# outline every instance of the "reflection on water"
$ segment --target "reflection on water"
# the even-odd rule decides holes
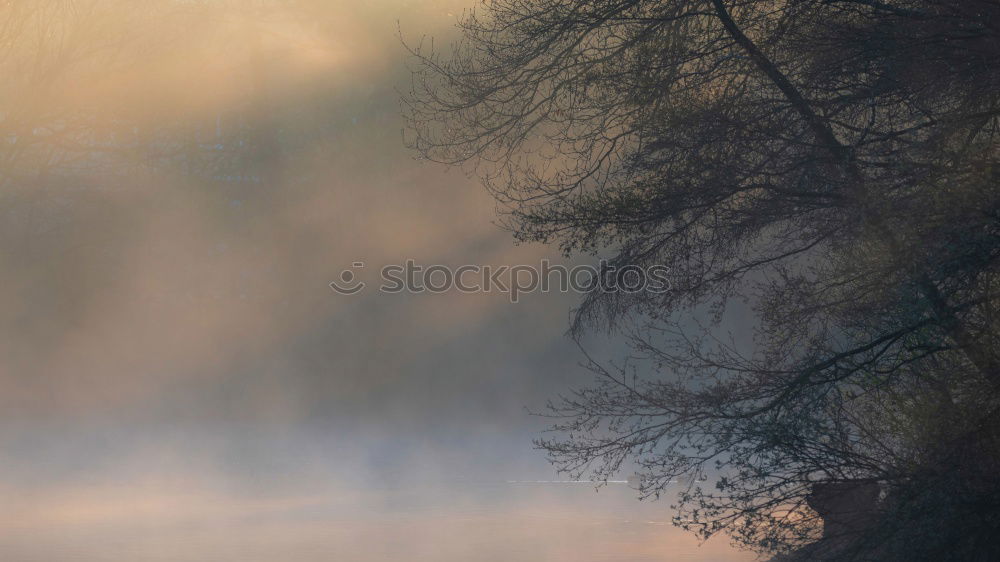
[[[175,431],[110,428],[6,428],[0,431],[0,447],[9,454],[0,472],[0,560],[21,562],[254,561],[314,562],[344,560],[362,562],[409,560],[441,562],[480,561],[738,561],[752,558],[734,553],[722,539],[699,545],[693,536],[671,526],[668,502],[638,502],[628,485],[510,483],[506,480],[552,480],[555,475],[518,439],[494,439],[480,449],[474,443],[488,434],[469,427],[469,440],[424,441],[408,451],[402,443],[413,436],[341,432],[337,427],[276,429],[258,425],[220,432],[207,426],[198,434],[182,425]]]
[[[264,491],[258,496],[221,495],[218,490],[194,489],[173,482],[137,486],[87,486],[29,498],[5,497],[5,532],[0,541],[0,557],[5,560],[31,561],[78,560],[82,562],[134,560],[165,561],[233,560],[298,562],[340,560],[376,561],[413,560],[441,562],[534,560],[547,561],[604,561],[739,560],[715,541],[699,547],[693,538],[670,527],[665,504],[637,503],[625,490],[608,488],[596,493],[588,487],[539,487],[523,485],[458,483],[453,485],[370,487],[366,489],[333,489],[311,496],[285,496]]]

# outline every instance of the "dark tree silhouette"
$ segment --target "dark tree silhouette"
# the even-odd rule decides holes
[[[669,265],[674,289],[665,294],[596,292],[586,295],[573,324],[577,333],[589,326],[628,328],[646,368],[610,368],[591,362],[598,382],[551,403],[559,437],[538,441],[560,469],[607,478],[632,460],[644,470],[643,496],[659,496],[669,481],[715,464],[721,474],[713,491],[690,487],[680,494],[678,524],[707,536],[725,530],[741,544],[764,551],[782,551],[819,537],[819,523],[804,502],[814,482],[875,481],[890,491],[881,508],[898,520],[920,518],[931,498],[918,490],[944,483],[956,493],[936,494],[934,502],[975,495],[975,502],[952,501],[944,511],[987,514],[984,525],[942,539],[950,556],[985,552],[999,526],[997,492],[983,466],[996,467],[1000,371],[996,294],[1000,233],[998,142],[1000,107],[1000,4],[985,0],[661,0],[499,0],[464,14],[460,39],[443,54],[426,44],[411,47],[417,63],[407,104],[409,143],[430,160],[467,166],[509,211],[508,224],[519,239],[558,243],[565,252],[613,252],[615,265]],[[722,338],[718,325],[733,298],[748,302],[757,320],[752,347]],[[715,322],[703,327],[689,320],[691,313],[708,310]],[[912,544],[897,524],[898,545]]]

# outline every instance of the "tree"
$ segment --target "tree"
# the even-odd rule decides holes
[[[610,368],[591,362],[598,382],[550,404],[560,437],[538,441],[560,469],[607,477],[632,460],[645,471],[643,496],[659,496],[669,481],[714,463],[722,473],[713,492],[692,487],[680,494],[678,523],[708,536],[725,530],[741,544],[764,551],[786,550],[818,537],[818,522],[804,501],[815,481],[875,480],[903,499],[921,476],[947,474],[942,462],[958,442],[985,444],[961,463],[994,464],[1000,381],[996,288],[1000,235],[998,180],[1000,6],[991,1],[749,0],[601,1],[499,0],[463,16],[460,40],[445,54],[420,45],[410,48],[418,63],[407,105],[410,144],[430,160],[468,166],[509,211],[507,223],[519,239],[557,243],[566,252],[613,252],[615,265],[668,265],[674,290],[664,294],[593,291],[584,298],[573,326],[576,333],[590,326],[631,328],[633,345],[647,368]],[[724,309],[735,300],[745,300],[755,313],[754,346],[740,345],[720,335]],[[714,313],[708,326],[695,326],[686,316],[705,309]]]

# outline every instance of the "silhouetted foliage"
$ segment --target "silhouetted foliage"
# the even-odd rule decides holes
[[[425,45],[411,47],[418,63],[407,105],[410,144],[431,160],[468,166],[509,211],[509,225],[521,240],[558,243],[566,253],[614,251],[614,264],[669,265],[674,289],[667,294],[594,292],[585,297],[573,327],[630,327],[635,349],[647,368],[610,368],[591,362],[598,381],[551,404],[559,437],[538,441],[560,469],[605,478],[634,460],[645,472],[643,496],[659,496],[669,481],[713,465],[721,472],[714,491],[691,487],[680,493],[678,524],[708,536],[724,530],[746,547],[782,552],[819,538],[820,525],[804,501],[815,482],[875,481],[887,492],[880,509],[906,525],[881,525],[879,540],[857,540],[850,559],[883,556],[879,548],[921,548],[960,560],[992,543],[998,515],[997,488],[977,467],[998,464],[994,441],[1000,396],[996,287],[1000,237],[1000,143],[1000,4],[984,0],[741,0],[498,0],[466,14],[460,21],[461,39],[443,54]],[[757,320],[752,347],[721,336],[720,323],[733,299],[747,302]],[[980,527],[941,519],[978,512]],[[700,327],[690,316],[711,310],[713,323]],[[929,536],[920,526],[947,525],[948,531]],[[945,454],[962,442],[962,455]]]

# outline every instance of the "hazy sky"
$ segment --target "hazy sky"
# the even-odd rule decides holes
[[[411,259],[424,264],[537,264],[541,258],[562,261],[554,247],[513,245],[510,234],[497,227],[495,203],[464,173],[419,161],[402,147],[396,88],[406,88],[405,54],[396,31],[412,41],[429,34],[445,39],[467,1],[283,2],[220,2],[204,7],[168,0],[142,2],[37,0],[6,11],[0,30],[4,76],[17,76],[0,90],[0,253],[0,560],[20,561],[433,561],[743,560],[722,539],[703,545],[670,526],[669,502],[639,503],[625,486],[506,484],[507,480],[548,480],[556,476],[529,442],[546,423],[525,413],[561,390],[588,381],[579,350],[564,334],[576,295],[532,294],[512,305],[505,294],[336,295],[327,284],[354,261],[366,262],[361,278],[377,282],[378,267]],[[587,346],[599,357],[615,357],[615,345],[596,333]]]

